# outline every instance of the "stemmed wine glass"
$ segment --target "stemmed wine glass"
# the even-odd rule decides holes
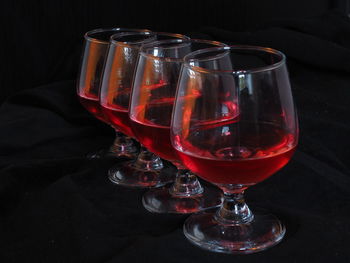
[[[110,38],[113,34],[125,32],[151,32],[146,29],[111,28],[104,28],[102,29],[97,29],[89,31],[84,35],[84,44],[77,84],[77,95],[82,105],[92,114],[98,119],[108,124],[111,124],[102,111],[99,102],[99,94],[102,75],[103,73],[105,60],[108,52]],[[113,156],[134,156],[137,152],[135,146],[130,144],[130,141],[125,142],[124,136],[120,132],[116,131],[116,139],[109,149],[96,152],[88,155],[88,158],[99,158],[105,154]]]
[[[121,33],[111,36],[110,45],[106,62],[101,86],[100,97],[100,103],[102,111],[115,128],[121,131],[130,137],[135,138],[134,134],[130,126],[130,122],[128,114],[130,95],[134,72],[139,52],[141,45],[148,43],[157,39],[190,39],[184,35],[161,32],[156,33],[144,32],[130,32],[126,33]],[[142,188],[147,187],[161,186],[173,180],[171,172],[171,167],[163,165],[162,160],[156,155],[150,152],[145,148],[141,146],[141,151],[137,159],[117,164],[110,168],[108,174],[110,180],[114,183],[125,186]]]
[[[220,187],[224,193],[224,202],[217,211],[203,211],[189,217],[184,223],[184,234],[194,244],[208,250],[219,252],[242,254],[252,253],[266,249],[281,241],[285,233],[285,227],[276,217],[270,214],[252,213],[244,201],[243,193],[249,187],[266,179],[287,164],[295,151],[298,140],[298,124],[291,91],[285,56],[279,51],[269,48],[249,46],[231,46],[205,49],[193,52],[185,57],[177,92],[171,127],[171,141],[184,165],[204,179]]]
[[[202,186],[195,175],[188,170],[181,164],[174,148],[172,147],[170,139],[170,123],[175,97],[176,88],[180,70],[184,56],[195,50],[211,47],[225,46],[219,42],[204,40],[178,40],[166,40],[148,43],[142,46],[135,75],[130,105],[129,115],[131,120],[131,127],[137,139],[151,151],[158,155],[162,158],[171,162],[178,168],[178,172],[176,176],[175,183],[169,187],[160,188],[149,190],[143,197],[143,203],[146,209],[152,212],[163,213],[189,213],[215,206],[218,206],[221,202],[221,193],[215,186]]]

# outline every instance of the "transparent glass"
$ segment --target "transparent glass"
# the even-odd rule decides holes
[[[218,252],[241,254],[254,253],[268,248],[281,241],[285,233],[285,227],[274,215],[255,212],[254,215],[245,202],[243,194],[247,188],[266,179],[287,164],[295,151],[298,140],[298,124],[284,55],[279,51],[268,48],[245,46],[233,46],[229,47],[212,48],[194,52],[186,56],[181,72],[171,126],[171,137],[172,143],[184,165],[199,176],[221,188],[224,193],[224,202],[217,211],[206,211],[192,215],[184,222],[184,235],[194,244],[205,249]]]
[[[182,165],[170,140],[170,126],[171,118],[175,97],[176,88],[180,70],[184,56],[195,50],[211,47],[225,46],[219,42],[203,40],[164,40],[143,45],[141,50],[135,75],[129,113],[131,121],[131,126],[137,139],[150,150],[162,158],[171,162],[178,168],[175,181],[170,187],[149,190],[143,197],[143,203],[146,209],[152,212],[163,213],[189,213],[219,205],[221,202],[221,194],[218,188],[208,185],[202,186],[197,177]]]
[[[168,33],[130,32],[117,34],[112,36],[101,87],[100,100],[102,111],[112,124],[116,128],[125,134],[130,137],[135,138],[131,125],[128,113],[130,96],[135,68],[140,48],[143,45],[159,39],[190,39],[184,35]],[[141,147],[141,151],[136,160],[134,160],[115,165],[108,171],[109,179],[114,183],[129,187],[136,187],[140,188],[161,186],[174,180],[171,171],[171,167],[166,167],[158,156],[148,151],[145,147]]]
[[[117,33],[128,32],[151,32],[146,29],[111,28],[104,28],[102,29],[97,29],[87,32],[84,36],[84,44],[80,67],[77,83],[77,95],[82,105],[92,114],[98,119],[108,124],[111,124],[107,117],[103,113],[99,103],[99,95],[102,76],[103,74],[105,61],[108,53],[110,38],[113,35]],[[126,141],[122,134],[116,130],[116,138],[110,148],[106,150],[101,150],[91,153],[86,157],[91,158],[99,158],[105,155],[113,156],[117,157],[122,156],[130,156],[127,150],[127,145],[131,146],[131,150],[135,152],[135,147],[129,145],[130,141]]]

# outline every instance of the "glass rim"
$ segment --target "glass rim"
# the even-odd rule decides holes
[[[183,62],[184,67],[190,68],[191,70],[202,73],[228,74],[238,75],[241,74],[247,74],[263,72],[272,70],[280,67],[285,64],[286,60],[285,54],[278,50],[272,48],[259,46],[245,45],[228,45],[230,46],[208,48],[195,51],[188,54],[184,57],[184,64]],[[192,57],[194,56],[205,53],[216,51],[225,51],[230,52],[237,50],[251,50],[260,51],[265,53],[277,55],[279,57],[279,61],[262,67],[258,67],[250,69],[244,70],[221,70],[209,69],[202,67],[189,64],[195,61],[199,61],[202,59],[196,59]]]
[[[155,41],[142,45],[141,49],[140,50],[140,56],[145,56],[143,57],[170,62],[184,62],[184,58],[164,57],[155,56],[151,54],[147,54],[146,52],[148,49],[160,47],[160,45],[168,44],[172,44],[172,43],[176,44],[183,44],[183,46],[193,43],[202,43],[211,44],[216,47],[211,48],[227,47],[228,45],[222,42],[212,40],[200,39],[192,39],[188,38],[190,39],[171,39]],[[164,49],[172,49],[176,47],[179,47],[178,45],[174,46],[166,47],[161,47]]]
[[[145,29],[136,29],[130,28],[114,27],[111,27],[107,28],[101,28],[95,29],[88,31],[84,34],[84,39],[90,42],[93,42],[103,44],[107,44],[107,46],[110,42],[108,38],[108,40],[104,40],[94,37],[90,36],[97,33],[101,33],[111,31],[116,31],[115,35],[116,34],[120,31],[125,30],[125,33],[129,32],[127,31],[134,32],[152,32],[151,30]],[[119,32],[122,33],[124,32]]]
[[[145,43],[153,42],[155,40],[156,34],[155,32],[149,31],[137,31],[133,32],[125,32],[113,34],[110,38],[110,43],[114,45],[128,46],[139,45]],[[126,36],[133,36],[138,35],[147,35],[150,37],[141,40],[131,41],[119,41],[114,38]]]
[[[177,39],[190,40],[191,38],[183,34],[178,33],[164,32],[153,32],[157,35],[166,36],[174,37],[174,39]],[[164,40],[160,40],[158,41],[162,41]],[[168,39],[171,40],[173,39]]]

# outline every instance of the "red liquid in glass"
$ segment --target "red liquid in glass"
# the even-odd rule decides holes
[[[102,106],[101,105],[102,112],[107,116],[109,120],[116,129],[121,132],[128,136],[133,137],[134,137],[134,135],[131,129],[130,120],[129,116],[128,115],[128,111],[115,109],[116,108],[109,108]]]
[[[132,125],[134,133],[141,144],[142,144],[152,152],[160,156],[160,157],[169,161],[174,161],[178,160],[178,155],[177,157],[176,152],[171,143],[170,136],[170,127],[148,125],[142,124],[136,121],[132,121]]]
[[[206,180],[213,183],[228,184],[255,184],[267,178],[279,170],[289,162],[295,150],[295,147],[283,153],[259,159],[247,159],[227,161],[217,160],[213,160],[195,157],[178,151],[180,158],[185,165],[187,167],[201,177]]]
[[[170,138],[170,124],[172,111],[174,102],[174,97],[164,98],[156,98],[144,105],[140,105],[135,108],[133,112],[133,116],[131,119],[132,128],[134,133],[140,142],[152,152],[158,155],[162,158],[172,162],[179,160],[175,150],[172,146]]]
[[[272,124],[255,124],[247,125],[244,129],[244,124],[231,123],[227,126],[208,128],[211,132],[204,134],[197,138],[190,135],[185,140],[181,140],[179,136],[174,137],[178,155],[185,166],[198,175],[209,182],[223,184],[255,184],[267,178],[279,170],[288,163],[295,151],[296,139],[293,135],[286,133]],[[225,139],[225,133],[234,132],[238,129],[242,129],[236,139],[230,134]],[[222,134],[222,140],[211,141],[218,134]],[[205,130],[205,125],[195,130]],[[194,131],[190,134],[199,134]]]
[[[109,123],[107,118],[106,118],[102,112],[99,102],[98,98],[94,97],[89,97],[78,95],[80,101],[83,106],[92,114],[98,119],[106,123]]]

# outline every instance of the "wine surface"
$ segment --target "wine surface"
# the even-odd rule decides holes
[[[183,164],[198,175],[209,182],[225,184],[255,184],[267,178],[276,172],[288,163],[294,153],[296,144],[296,138],[282,129],[271,123],[259,123],[225,122],[228,124],[219,126],[213,125],[202,125],[188,132],[188,136],[184,138],[177,135],[174,138],[174,145]]]

